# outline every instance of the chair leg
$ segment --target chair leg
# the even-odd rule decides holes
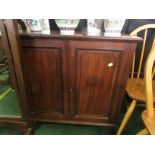
[[[146,128],[141,130],[135,135],[148,135],[149,133],[147,129]]]
[[[120,135],[125,127],[134,110],[137,102],[136,100],[133,100],[126,113],[120,126],[117,132],[117,135]]]

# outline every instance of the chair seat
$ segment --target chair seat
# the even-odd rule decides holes
[[[155,108],[154,111],[154,116],[150,118],[150,117],[147,116],[147,112],[145,109],[142,113],[142,118],[147,129],[151,135],[155,135]]]
[[[126,91],[130,98],[140,101],[144,102],[146,101],[145,98],[145,87],[144,80],[142,79],[138,79],[134,78],[132,79],[128,79],[126,90]],[[153,102],[155,102],[155,81],[154,79],[152,83],[153,87]]]

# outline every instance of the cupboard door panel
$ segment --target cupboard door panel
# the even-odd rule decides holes
[[[109,114],[110,110],[111,98],[113,91],[114,84],[116,79],[116,76],[118,72],[120,57],[120,52],[118,51],[111,51],[94,48],[95,49],[87,49],[78,47],[70,46],[72,47],[71,54],[71,69],[70,67],[71,73],[71,81],[73,81],[71,85],[72,94],[71,97],[71,107],[72,119],[87,121],[99,121],[103,122],[109,121]]]
[[[103,104],[105,103],[109,103],[110,98],[111,94],[111,91],[106,90],[112,88],[113,81],[114,77],[114,74],[117,68],[117,63],[118,57],[119,55],[112,52],[110,53],[95,53],[95,51],[83,51],[85,52],[79,50],[77,56],[78,54],[77,59],[78,59],[76,63],[77,68],[77,72],[75,73],[75,77],[77,77],[77,81],[78,98],[78,102],[79,106],[78,111],[79,114],[94,114],[99,115],[106,114],[108,111],[108,104]]]
[[[34,117],[38,116],[42,118],[61,118],[65,117],[65,110],[66,108],[64,96],[65,95],[64,84],[65,74],[63,69],[63,65],[65,65],[65,60],[66,62],[63,51],[64,52],[61,48],[41,48],[37,47],[39,48],[23,48],[22,53],[23,66],[25,77],[26,86],[28,98],[32,113]]]

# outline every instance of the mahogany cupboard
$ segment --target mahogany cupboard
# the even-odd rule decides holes
[[[59,122],[63,123],[82,124],[106,126],[116,126],[115,122],[119,113],[131,65],[134,52],[138,41],[140,41],[140,38],[128,36],[112,37],[107,37],[103,35],[97,36],[90,36],[85,33],[79,33],[70,36],[61,35],[57,32],[51,32],[51,34],[22,33],[20,36],[21,56],[21,60],[23,71],[24,81],[26,89],[26,93],[30,110],[30,118],[34,121]]]

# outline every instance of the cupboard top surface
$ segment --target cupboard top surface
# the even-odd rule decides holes
[[[39,32],[24,32],[20,33],[20,37],[21,39],[24,38],[46,38],[57,39],[74,40],[107,40],[124,41],[142,41],[142,38],[138,37],[131,36],[126,34],[122,34],[121,36],[105,36],[104,33],[102,33],[99,35],[93,35],[89,34],[85,31],[81,32],[75,32],[75,34],[73,35],[61,35],[59,31],[50,31],[49,33]]]

